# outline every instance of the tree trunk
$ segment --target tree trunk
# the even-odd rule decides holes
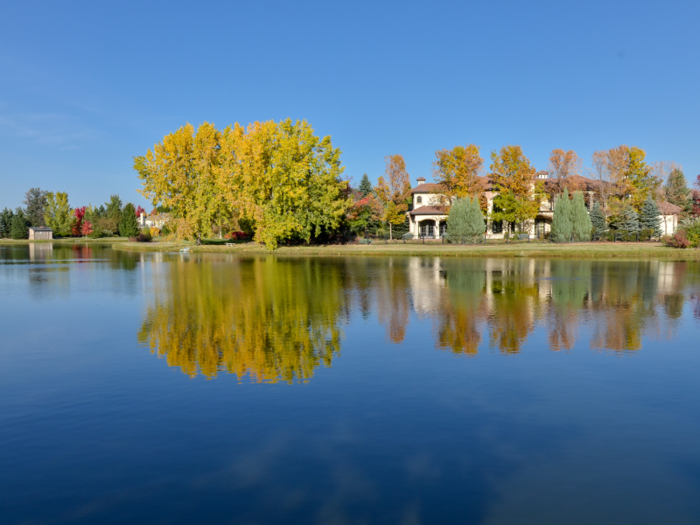
[[[201,235],[198,234],[196,240],[196,244],[197,246],[201,246],[202,244]]]
[[[393,240],[392,233],[392,224],[393,223],[389,222],[390,234],[390,240]]]

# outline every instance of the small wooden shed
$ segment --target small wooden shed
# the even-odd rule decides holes
[[[53,240],[53,230],[50,228],[41,226],[33,227],[29,227],[29,240]]]

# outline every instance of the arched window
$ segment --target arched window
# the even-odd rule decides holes
[[[422,204],[422,196],[417,196],[416,201],[417,204]]]

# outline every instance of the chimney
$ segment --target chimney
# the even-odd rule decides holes
[[[418,185],[421,185],[425,183],[426,179],[424,177],[420,177],[416,179],[418,180],[417,181]]]

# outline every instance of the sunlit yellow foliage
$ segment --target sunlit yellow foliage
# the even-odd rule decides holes
[[[169,365],[178,367],[191,376],[200,372],[211,379],[221,368],[242,378],[248,374],[253,381],[307,380],[321,363],[328,366],[340,349],[341,332],[338,321],[345,304],[344,290],[341,285],[341,272],[313,261],[281,261],[271,257],[265,260],[259,259],[230,262],[223,265],[179,261],[170,265],[168,273],[154,277],[155,299],[147,308],[138,340],[168,360]]]

